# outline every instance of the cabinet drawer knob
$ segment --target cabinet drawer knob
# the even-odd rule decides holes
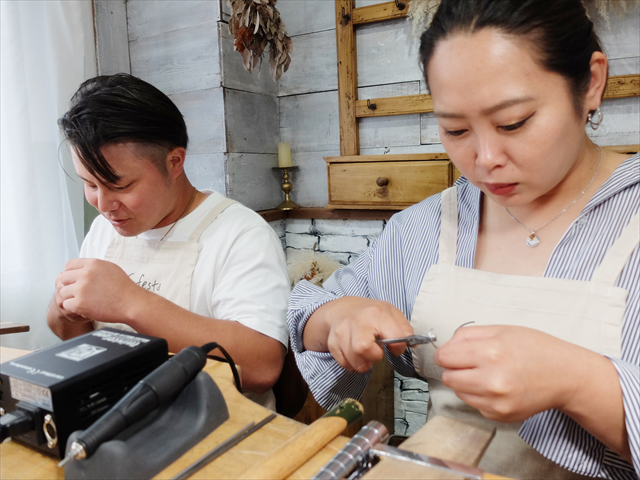
[[[376,181],[376,184],[381,187],[386,186],[389,184],[389,179],[386,177],[378,177]]]

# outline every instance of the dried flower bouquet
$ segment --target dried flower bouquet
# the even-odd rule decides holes
[[[292,40],[286,33],[285,26],[275,5],[277,0],[226,0],[232,11],[228,29],[235,39],[234,47],[242,55],[244,68],[250,73],[261,61],[263,54],[268,44],[270,56],[269,60],[271,76],[275,82],[281,77],[282,73],[287,71],[291,62]]]

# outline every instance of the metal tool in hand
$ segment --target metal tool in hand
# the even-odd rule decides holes
[[[377,338],[376,343],[380,345],[386,345],[398,343],[406,343],[408,347],[419,345],[431,343],[435,345],[437,338],[435,334],[431,330],[425,335],[412,335],[404,337],[385,339]]]

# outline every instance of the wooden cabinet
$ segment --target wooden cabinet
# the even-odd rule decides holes
[[[387,209],[396,210],[403,209],[451,186],[459,174],[443,152],[435,154],[422,154],[326,157],[329,189],[329,204],[326,208],[341,209]]]

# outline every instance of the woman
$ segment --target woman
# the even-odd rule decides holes
[[[434,331],[440,348],[428,344],[408,351],[404,343],[388,346],[388,357],[399,372],[428,380],[430,393],[430,415],[441,414],[495,424],[498,431],[480,466],[491,472],[519,478],[580,478],[584,475],[634,479],[640,470],[640,412],[638,368],[640,361],[640,254],[639,243],[640,156],[621,155],[599,148],[586,136],[585,123],[596,129],[602,117],[599,107],[607,81],[607,61],[580,0],[444,0],[421,41],[421,59],[432,96],[443,146],[463,176],[454,187],[394,216],[377,242],[352,265],[336,273],[320,290],[301,281],[292,294],[288,319],[297,360],[316,398],[326,407],[344,396],[360,396],[372,366],[384,353],[374,340]],[[475,325],[458,328],[471,320]]]

